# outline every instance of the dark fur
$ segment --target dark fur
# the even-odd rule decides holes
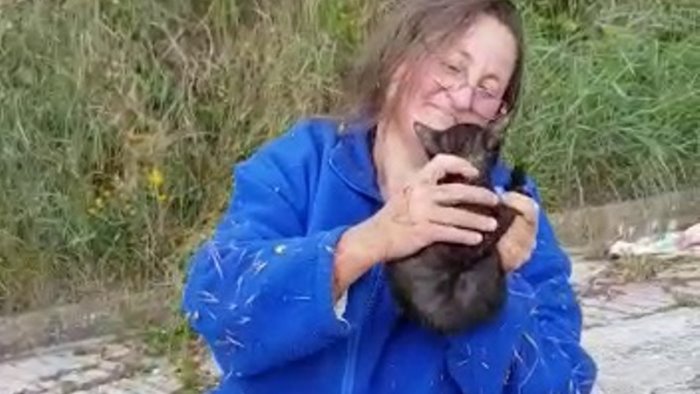
[[[452,333],[470,328],[493,317],[503,305],[507,296],[505,276],[495,244],[511,224],[518,212],[502,204],[494,208],[479,205],[463,204],[458,207],[497,218],[497,231],[484,233],[483,242],[476,246],[445,243],[436,243],[424,248],[415,254],[387,264],[389,279],[395,298],[408,317],[442,333]],[[468,182],[460,176],[448,175],[439,183],[462,182],[493,189],[488,176],[500,153],[500,132],[469,124],[461,124],[444,131],[433,131],[416,124],[416,131],[430,158],[439,153],[447,153],[463,157],[472,163],[480,172],[479,178]],[[521,191],[525,178],[524,172],[516,166],[508,190]]]

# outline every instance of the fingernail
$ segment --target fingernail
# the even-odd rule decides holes
[[[496,194],[497,198],[496,204],[503,203],[504,199],[505,190],[504,189],[502,186],[495,186],[494,189],[494,193]]]

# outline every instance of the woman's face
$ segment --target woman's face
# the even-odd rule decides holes
[[[402,131],[413,134],[413,122],[420,122],[434,129],[444,129],[458,123],[475,123],[483,126],[508,110],[501,101],[515,66],[517,53],[516,41],[509,29],[494,17],[483,15],[474,20],[470,27],[449,44],[428,53],[426,59],[413,70],[408,70],[408,79],[410,93],[401,98],[395,120]]]

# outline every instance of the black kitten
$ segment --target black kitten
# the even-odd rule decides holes
[[[496,231],[483,233],[483,240],[479,245],[471,246],[449,243],[435,243],[408,257],[393,261],[386,265],[391,287],[395,298],[408,317],[442,333],[452,333],[472,327],[493,317],[501,308],[507,297],[505,274],[495,245],[510,225],[518,212],[503,204],[493,207],[471,204],[458,204],[457,207],[496,218],[498,225]],[[466,159],[479,170],[479,178],[467,180],[460,176],[451,174],[442,179],[439,183],[461,182],[493,189],[488,177],[500,154],[500,130],[483,128],[472,124],[460,124],[443,131],[434,131],[416,123],[415,130],[430,158],[439,153],[453,154]],[[524,191],[525,173],[516,167],[511,177],[510,185],[506,190]]]

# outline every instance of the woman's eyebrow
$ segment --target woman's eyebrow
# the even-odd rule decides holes
[[[461,49],[459,50],[459,54],[466,58],[470,63],[472,61],[472,57],[470,53],[468,51]]]

